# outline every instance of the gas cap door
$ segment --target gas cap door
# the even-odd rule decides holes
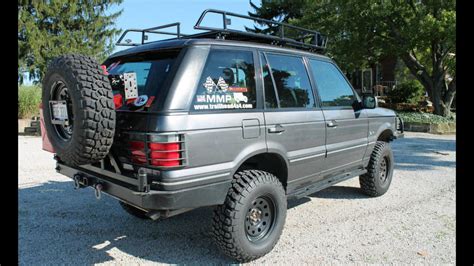
[[[260,135],[260,123],[258,119],[244,119],[243,121],[242,119],[242,124],[243,138],[245,139],[258,138]]]

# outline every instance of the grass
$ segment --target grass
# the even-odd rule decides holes
[[[41,88],[38,86],[20,86],[18,89],[18,118],[21,119],[26,118],[30,118],[34,116],[39,116],[39,105],[41,101]]]
[[[397,112],[398,115],[402,118],[404,122],[415,123],[424,123],[437,124],[451,122],[456,122],[456,118],[455,113],[450,117],[445,117],[433,114],[428,113],[416,112]]]

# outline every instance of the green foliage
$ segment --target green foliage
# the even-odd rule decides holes
[[[39,1],[27,0],[21,0],[18,4],[18,44],[19,82],[22,83],[22,74],[27,71],[33,79],[41,79],[46,70],[47,65],[52,58],[69,53],[79,53],[93,56],[99,61],[103,60],[113,49],[112,38],[121,31],[114,28],[116,18],[121,14],[122,10],[114,13],[107,12],[112,5],[119,4],[124,0],[80,0],[76,1],[62,0],[44,0]]]
[[[39,106],[41,102],[41,88],[37,86],[20,86],[18,90],[18,118],[30,118],[33,116],[39,115]]]
[[[416,80],[412,80],[401,83],[388,93],[387,95],[392,103],[411,103],[415,104],[422,99],[423,94],[424,96],[425,91],[422,85]]]
[[[444,117],[439,115],[427,113],[415,112],[397,112],[398,115],[402,118],[404,122],[413,123],[426,123],[435,124],[451,122],[455,122],[456,120],[455,114],[449,117]]]
[[[455,92],[456,60],[456,0],[415,1],[341,0],[329,0],[299,1],[284,0],[276,1],[262,1],[262,6],[257,7],[255,14],[263,14],[284,21],[284,17],[289,17],[288,22],[292,24],[319,31],[329,37],[327,54],[332,57],[345,72],[363,68],[382,59],[387,56],[396,56],[402,59],[412,75],[422,84],[433,101],[436,113],[446,114]],[[291,10],[303,10],[303,12],[280,11],[278,4],[291,5]],[[451,76],[452,80],[445,79],[447,74]]]
[[[311,0],[293,0],[289,1],[281,0],[262,0],[261,4],[262,8],[260,8],[256,5],[250,0],[250,5],[256,12],[248,12],[249,16],[252,16],[262,18],[269,20],[275,20],[281,22],[288,23],[290,19],[299,18],[303,15],[304,11],[304,7],[309,4]],[[264,33],[268,33],[273,34],[279,31],[278,26],[270,24],[264,23],[259,23],[260,26],[264,26],[263,28],[256,26],[252,29],[246,27],[246,30],[250,32]]]

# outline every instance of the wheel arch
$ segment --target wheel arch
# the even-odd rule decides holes
[[[263,152],[261,153],[253,154],[247,157],[240,163],[236,169],[233,174],[243,170],[250,169],[260,170],[265,171],[271,173],[276,176],[283,186],[286,192],[287,183],[288,179],[288,163],[284,156],[278,153],[274,152]]]
[[[377,139],[377,141],[383,141],[388,142],[392,141],[395,137],[394,131],[390,128],[384,128],[386,129],[382,129],[382,131],[378,134]]]

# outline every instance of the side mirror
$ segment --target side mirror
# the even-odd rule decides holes
[[[378,105],[378,101],[376,97],[374,95],[370,94],[367,94],[362,96],[362,107],[365,109],[373,109],[377,107]]]

